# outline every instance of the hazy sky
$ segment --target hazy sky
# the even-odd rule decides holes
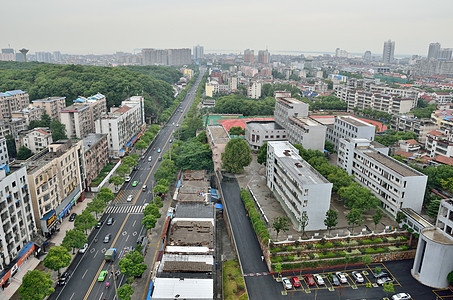
[[[383,41],[390,39],[396,41],[395,54],[414,54],[427,55],[429,42],[440,42],[444,48],[453,48],[453,1],[449,0],[301,0],[232,0],[228,1],[210,0],[59,0],[24,0],[19,1],[3,1],[1,6],[0,29],[0,47],[5,49],[9,45],[16,50],[26,47],[32,54],[36,51],[59,51],[72,54],[102,54],[120,51],[132,52],[135,48],[191,48],[197,44],[203,45],[206,51],[210,49],[227,49],[238,52],[248,48],[258,50],[268,48],[271,53],[280,50],[333,52],[338,47],[352,53],[371,50],[373,54],[382,55]]]

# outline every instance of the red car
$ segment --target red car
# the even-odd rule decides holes
[[[315,282],[313,276],[309,274],[306,274],[304,277],[305,280],[309,286],[311,286],[315,285]]]
[[[301,284],[298,278],[299,277],[293,276],[291,278],[292,285],[293,283],[294,288],[299,287],[301,287]]]

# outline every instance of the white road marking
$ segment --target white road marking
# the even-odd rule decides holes
[[[70,298],[70,300],[73,298],[74,294],[75,293],[73,293]]]
[[[88,270],[86,270],[83,275],[82,278],[83,279],[86,274]]]
[[[93,258],[95,258],[99,251],[96,251],[96,252]]]

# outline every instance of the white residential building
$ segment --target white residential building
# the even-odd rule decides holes
[[[340,138],[360,138],[367,139],[373,142],[375,135],[376,127],[352,116],[336,116],[334,120],[334,124],[327,127],[326,139],[334,144],[336,151],[338,148],[338,143]]]
[[[36,100],[32,100],[32,106],[39,108],[43,108],[48,115],[49,115],[51,119],[58,119],[59,115],[58,114],[59,111],[65,107],[66,107],[66,97],[50,97],[48,98],[40,99]]]
[[[278,141],[287,139],[286,130],[273,121],[248,121],[245,125],[245,138],[252,150],[256,150],[260,148],[263,144],[269,141]]]
[[[325,229],[324,221],[326,213],[330,207],[332,184],[300,157],[298,150],[287,141],[270,141],[268,144],[266,169],[267,185],[274,193],[277,198],[288,215],[294,226],[300,230],[297,219],[301,217],[304,212],[308,213],[309,221],[306,230],[316,230]]]
[[[7,265],[11,263],[16,257],[20,250],[24,248],[31,239],[32,235],[35,231],[35,225],[27,177],[27,172],[25,167],[15,168],[4,165],[0,167],[0,234],[0,251],[3,255],[0,255],[0,270],[3,271]],[[2,297],[0,292],[0,298]]]
[[[291,98],[291,92],[282,92],[276,91],[274,94],[276,101],[274,113],[275,122],[281,126],[287,129],[289,122],[289,116],[300,117],[308,117],[309,106],[308,104],[294,98]]]
[[[255,82],[254,80],[248,87],[247,91],[247,95],[249,98],[258,99],[261,97],[261,88],[262,86],[260,82]]]
[[[291,143],[296,144],[300,144],[306,149],[318,150],[322,152],[324,151],[325,142],[326,136],[326,131],[327,127],[315,119],[308,117],[288,117],[288,124],[286,128],[288,139]]]
[[[22,146],[26,147],[35,153],[47,148],[53,141],[51,131],[46,127],[40,128],[42,127],[38,127],[27,131],[23,131],[19,133],[16,137],[16,148],[18,149]]]
[[[448,157],[453,157],[453,134],[447,134],[444,132],[435,130],[428,133],[426,141],[425,146],[428,156],[433,157],[438,155],[442,155]]]
[[[9,156],[8,154],[6,138],[2,137],[0,139],[0,165],[7,164],[8,164],[9,160]]]
[[[427,176],[404,164],[388,156],[388,148],[379,149],[377,143],[364,139],[340,139],[338,151],[338,160],[337,165],[348,172],[349,175],[353,175],[355,180],[364,187],[369,188],[381,202],[382,207],[394,216],[402,208],[411,208],[416,212],[420,213],[422,207],[427,180]]]
[[[109,113],[104,115],[99,119],[95,121],[95,127],[96,133],[103,133],[108,134],[108,141],[109,155],[115,157],[122,157],[131,145],[133,145],[146,125],[144,115],[144,102],[142,96],[135,96],[123,101],[121,107],[111,107]]]

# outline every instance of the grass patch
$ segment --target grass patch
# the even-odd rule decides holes
[[[223,299],[234,300],[238,299],[243,300],[249,299],[246,292],[245,287],[245,282],[242,276],[239,265],[236,259],[230,260],[223,263],[223,280],[224,292]]]

